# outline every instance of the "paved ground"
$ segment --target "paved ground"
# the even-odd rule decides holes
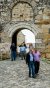
[[[42,61],[41,62],[39,74],[35,79],[33,78],[29,78],[28,75],[28,69],[27,65],[26,65],[24,60],[16,59],[18,60],[11,62],[13,61],[7,60],[9,61],[4,60],[6,61],[0,61],[0,88],[50,88],[50,65]]]

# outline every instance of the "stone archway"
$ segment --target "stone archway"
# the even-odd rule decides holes
[[[41,30],[34,25],[36,24],[25,22],[21,22],[19,23],[18,23],[14,24],[16,23],[9,24],[9,27],[7,29],[8,33],[7,31],[9,38],[13,39],[10,41],[14,42],[18,41],[16,40],[16,36],[19,32],[20,31],[24,29],[27,29],[33,32],[36,37],[37,33],[41,32],[39,31]],[[15,39],[15,40],[14,41],[14,39]]]
[[[36,37],[37,33],[42,32],[40,30],[35,24],[26,22],[18,22],[20,23],[16,23],[12,24],[14,23],[8,25],[10,26],[7,28],[8,33],[7,31],[9,37],[12,37],[13,35],[16,31],[20,31],[22,29],[27,29],[33,32]]]
[[[18,46],[18,43],[20,41],[20,44],[19,45],[22,44],[23,42],[25,42],[25,35],[21,32],[21,30],[25,30],[24,28],[20,28],[20,29],[18,29],[17,31],[14,32],[14,34],[12,35],[12,43],[15,43],[16,47]],[[31,31],[29,29],[26,29],[29,32],[30,31],[30,35],[31,35],[31,33],[33,33],[33,35],[35,34]],[[19,33],[21,34],[18,36]],[[27,34],[29,36],[28,32]],[[34,37],[35,38],[35,36]],[[19,40],[19,39],[21,39]],[[29,30],[29,31],[28,30]],[[22,34],[21,33],[22,33]],[[23,35],[23,36],[22,36]],[[20,37],[19,36],[20,36]],[[31,36],[30,37],[31,37]],[[30,39],[30,38],[29,39]]]

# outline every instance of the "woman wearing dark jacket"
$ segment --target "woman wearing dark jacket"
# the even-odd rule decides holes
[[[26,64],[28,64],[29,72],[29,77],[31,77],[31,74],[34,79],[35,77],[35,71],[34,60],[34,56],[32,50],[30,50],[28,54],[27,52],[26,59]]]

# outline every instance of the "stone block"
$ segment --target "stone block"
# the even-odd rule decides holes
[[[43,53],[42,52],[41,57],[45,58],[47,56],[45,55],[47,54]]]
[[[50,53],[46,53],[46,58],[50,59]]]

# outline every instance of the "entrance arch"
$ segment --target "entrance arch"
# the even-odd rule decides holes
[[[15,43],[16,47],[18,43],[17,44],[18,40],[17,38],[18,36],[18,32],[19,34],[21,30],[25,30],[25,29],[21,28],[17,30],[12,36],[12,43]],[[24,38],[24,41],[22,42],[25,42],[25,40],[24,36],[25,37],[24,33],[22,37],[21,37],[20,36],[21,42],[20,42],[21,44],[22,40],[21,38],[23,38]],[[30,30],[29,31],[31,30],[27,29],[26,30]],[[32,30],[31,33],[33,33]],[[29,34],[28,35],[29,37]]]
[[[36,37],[37,33],[41,32],[40,31],[40,29],[36,26],[34,25],[36,24],[25,22],[18,22],[20,23],[15,23],[9,24],[10,26],[11,27],[7,29],[8,31],[8,35],[12,40],[12,42],[15,42],[15,46],[17,41],[16,36],[21,30],[26,29],[27,29],[33,32]],[[15,39],[15,40],[14,41],[14,39]]]
[[[18,31],[22,30],[23,29],[27,29],[33,32],[36,37],[37,33],[41,32],[39,28],[33,23],[24,22],[20,22],[18,23],[13,23],[8,25],[11,25],[7,28],[8,32],[8,36],[11,37],[12,37],[15,32]]]

